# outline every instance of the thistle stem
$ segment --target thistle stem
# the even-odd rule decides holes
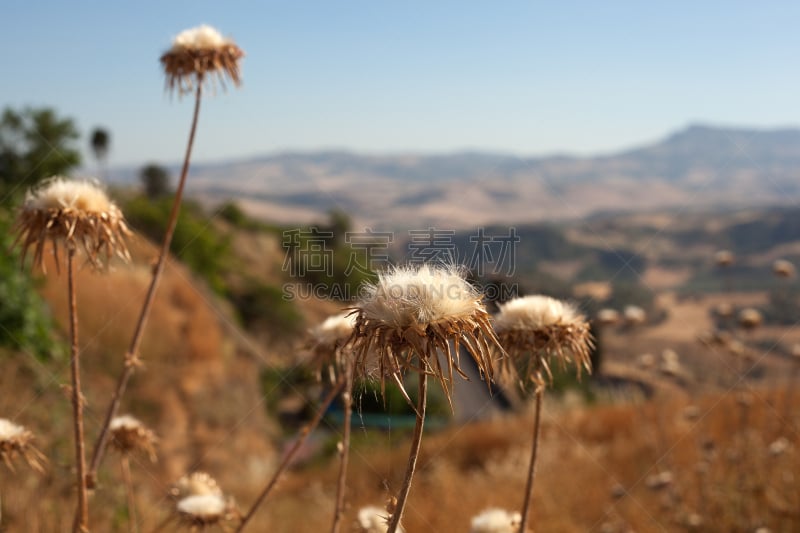
[[[333,521],[331,533],[339,533],[341,526],[341,521],[343,516],[346,490],[346,480],[349,457],[352,403],[352,386],[354,369],[352,364],[348,364],[345,373],[345,386],[342,392],[342,398],[344,414],[343,427],[343,434],[341,443],[342,447],[340,454],[340,467],[337,486],[337,494]]]
[[[404,509],[410,489],[412,480],[415,470],[421,444],[425,416],[427,389],[427,373],[423,371],[419,375],[418,401],[417,404],[417,415],[407,467],[403,484],[398,494],[396,506],[392,513],[388,528],[387,533],[395,533],[402,519]]]
[[[129,530],[132,533],[136,533],[138,529],[136,513],[135,497],[131,474],[129,457],[125,452],[121,456],[121,469],[123,481],[125,486],[128,510]]]
[[[341,379],[329,392],[323,400],[321,405],[314,418],[305,426],[300,430],[299,435],[271,478],[264,489],[244,517],[236,531],[238,533],[244,530],[246,526],[252,518],[260,505],[265,501],[267,497],[276,485],[280,477],[290,464],[294,456],[300,449],[312,432],[319,424],[328,408],[336,397],[345,389],[345,380]]]
[[[538,445],[540,430],[541,407],[543,394],[542,388],[537,388],[535,395],[535,406],[534,425],[532,449],[525,491],[525,496],[519,532],[525,533],[529,520],[529,515],[532,499],[533,487],[535,476],[535,467],[538,450]]]
[[[99,465],[102,460],[109,436],[110,423],[117,414],[121,400],[130,379],[138,363],[138,353],[144,329],[152,307],[156,290],[166,264],[170,246],[177,222],[181,201],[190,164],[191,155],[198,121],[202,92],[202,78],[197,84],[194,112],[192,121],[182,169],[157,262],[154,268],[151,282],[145,297],[125,359],[123,369],[117,381],[116,388],[105,416],[103,426],[94,447],[89,472],[90,484],[94,486]]]
[[[71,348],[70,357],[73,416],[76,459],[78,499],[77,519],[74,524],[73,531],[78,532],[88,531],[88,503],[85,451],[83,420],[83,404],[80,380],[80,361],[79,357],[77,304],[75,288],[74,261],[75,250],[69,246],[67,254],[68,282],[68,300],[70,320],[70,330]]]

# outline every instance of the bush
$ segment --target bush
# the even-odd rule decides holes
[[[227,238],[214,228],[199,205],[190,201],[184,201],[178,219],[170,250],[178,258],[207,282],[216,293],[224,294],[226,289],[224,276],[232,267],[231,245]],[[137,197],[130,200],[124,205],[124,212],[132,227],[156,242],[160,242],[163,238],[173,199],[169,196],[154,201],[143,197]]]
[[[304,327],[303,317],[292,302],[283,298],[283,293],[281,288],[257,282],[251,281],[242,289],[232,291],[228,296],[236,308],[243,324],[248,330],[265,330],[276,338],[287,339],[302,332]]]
[[[31,353],[39,359],[47,359],[59,354],[62,347],[54,338],[51,333],[55,328],[53,320],[45,303],[37,293],[32,280],[28,274],[21,269],[19,253],[15,249],[0,256],[0,326],[0,345]],[[0,247],[9,251],[12,241],[10,234],[10,222],[4,217],[0,217]]]

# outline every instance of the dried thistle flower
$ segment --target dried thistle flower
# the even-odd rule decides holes
[[[495,318],[495,328],[501,344],[512,358],[521,363],[521,379],[530,379],[538,389],[545,386],[545,377],[542,371],[551,379],[552,375],[549,359],[554,358],[565,368],[567,362],[573,362],[580,377],[581,366],[591,373],[590,354],[593,344],[588,324],[584,317],[571,305],[547,296],[535,295],[514,299],[500,306],[500,312]]]
[[[40,473],[44,471],[43,465],[46,461],[45,457],[33,444],[34,437],[32,433],[22,426],[16,424],[6,419],[0,418],[0,459],[13,473],[14,469],[13,462],[17,455],[22,456],[23,458],[31,468]]]
[[[652,490],[659,490],[664,488],[672,484],[674,480],[673,474],[669,471],[662,471],[662,472],[648,476],[645,480],[646,487]]]
[[[683,372],[683,367],[681,363],[680,357],[676,351],[670,348],[665,348],[661,353],[661,364],[658,369],[663,374],[668,376],[679,377]]]
[[[124,239],[130,232],[119,209],[99,186],[89,181],[72,180],[61,177],[53,177],[28,192],[16,224],[17,236],[15,243],[21,243],[23,261],[32,246],[34,264],[44,270],[43,251],[48,239],[52,244],[54,255],[58,260],[58,244],[62,243],[67,249],[73,251],[81,247],[92,264],[98,267],[102,265],[101,258],[104,252],[106,262],[115,254],[124,260],[129,260],[129,254]]]
[[[609,308],[606,308],[599,310],[596,316],[596,320],[600,326],[609,326],[616,325],[620,320],[620,316],[619,312],[614,309]]]
[[[232,499],[226,499],[215,479],[205,472],[195,472],[181,477],[168,492],[175,502],[175,512],[180,520],[185,524],[191,527],[203,527],[212,525],[232,519],[239,515],[236,506]]]
[[[784,278],[789,278],[794,277],[796,271],[794,266],[789,260],[780,259],[773,262],[772,267],[773,272],[777,277]]]
[[[141,422],[137,419],[129,415],[124,415],[113,418],[109,427],[111,434],[108,445],[125,454],[136,452],[146,453],[152,462],[156,461],[155,445],[158,440],[153,431],[148,428]]]
[[[321,379],[322,373],[326,371],[331,383],[337,382],[339,377],[343,376],[348,364],[352,364],[352,354],[350,349],[345,346],[348,340],[352,336],[355,324],[355,317],[352,312],[348,312],[329,317],[321,324],[310,331],[310,339],[311,359],[309,363],[316,373],[319,380]]]
[[[741,310],[738,316],[739,326],[746,330],[753,330],[759,327],[763,323],[763,318],[760,312],[754,308],[746,308]]]
[[[215,29],[206,24],[182,31],[173,41],[171,48],[160,57],[166,75],[167,90],[177,90],[179,94],[190,92],[197,86],[215,75],[223,87],[226,77],[237,86],[241,83],[239,62],[245,53],[230,39],[224,37]]]
[[[727,267],[732,265],[735,261],[735,257],[733,253],[729,250],[719,250],[714,254],[714,258],[715,264],[719,267]]]
[[[472,518],[471,523],[470,533],[517,533],[521,522],[521,515],[517,512],[510,512],[497,508],[491,508],[483,511],[478,515]]]
[[[646,320],[647,316],[645,310],[640,307],[633,305],[627,305],[623,311],[623,315],[625,322],[628,326],[637,326],[643,324]]]
[[[362,533],[385,533],[388,529],[388,522],[390,515],[386,510],[375,506],[368,506],[360,509],[357,516],[357,529]],[[400,533],[405,532],[401,525],[396,529]]]
[[[656,362],[656,358],[653,354],[649,353],[645,353],[639,355],[636,360],[637,365],[643,369],[648,370],[646,369],[651,369],[655,366]]]
[[[728,302],[721,302],[714,308],[714,312],[718,317],[723,318],[728,318],[732,316],[734,312],[734,308],[732,304]]]
[[[461,271],[454,266],[433,266],[425,264],[397,267],[380,275],[377,283],[366,287],[364,300],[356,307],[356,324],[352,341],[359,375],[368,375],[370,362],[376,363],[383,390],[386,377],[391,376],[402,389],[400,377],[407,370],[428,373],[439,381],[449,401],[454,370],[465,377],[459,366],[460,346],[464,346],[474,359],[480,371],[487,381],[491,380],[493,373],[490,345],[500,348],[480,293],[465,280]],[[444,355],[444,366],[439,355],[439,351]]]
[[[198,527],[202,528],[233,519],[236,515],[235,506],[231,500],[226,500],[222,495],[216,494],[198,494],[184,497],[177,502],[175,509],[181,521],[187,525],[194,528]]]
[[[784,454],[791,446],[791,444],[787,438],[783,437],[779,437],[768,446],[768,451],[771,456],[778,456]]]

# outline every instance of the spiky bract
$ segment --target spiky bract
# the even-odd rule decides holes
[[[91,264],[101,267],[104,259],[108,262],[114,254],[127,261],[130,257],[124,239],[131,233],[126,224],[122,212],[94,182],[53,177],[28,192],[16,224],[18,235],[15,243],[21,243],[23,261],[32,247],[34,264],[44,269],[43,254],[46,243],[51,241],[58,268],[58,247],[61,242],[69,251],[82,248]]]
[[[500,305],[500,312],[495,318],[495,328],[501,344],[510,356],[514,359],[522,380],[530,380],[538,387],[544,387],[546,382],[545,377],[552,379],[550,359],[555,359],[564,367],[569,362],[574,363],[579,377],[582,367],[591,372],[590,355],[593,345],[588,323],[580,313],[569,304],[546,296],[534,295],[514,299],[505,304]]]
[[[0,459],[10,470],[14,471],[14,467],[13,462],[17,456],[21,456],[31,468],[40,473],[44,471],[43,464],[47,461],[44,456],[33,444],[34,437],[32,433],[22,426],[16,424],[6,419],[0,418]]]
[[[111,434],[108,445],[123,453],[141,452],[147,455],[151,461],[156,462],[155,446],[157,439],[154,432],[137,419],[129,415],[123,415],[114,418],[109,427]]]
[[[380,274],[377,283],[366,287],[365,296],[356,308],[356,324],[353,339],[358,374],[364,376],[377,375],[384,391],[385,378],[390,377],[398,384],[404,394],[401,377],[408,370],[427,373],[439,380],[449,402],[454,371],[464,376],[459,367],[460,346],[464,346],[474,359],[480,371],[487,381],[493,377],[492,346],[504,355],[492,328],[480,293],[464,279],[463,272],[456,267],[423,264],[397,267]]]
[[[171,91],[176,90],[181,94],[189,92],[205,81],[213,81],[215,76],[223,86],[226,78],[237,86],[241,84],[239,63],[244,53],[231,39],[225,38],[215,29],[206,24],[182,31],[173,41],[171,48],[162,55],[160,59],[166,74],[167,89]]]
[[[355,316],[351,311],[329,317],[321,324],[311,330],[310,334],[309,347],[311,354],[309,365],[317,375],[318,379],[322,379],[322,374],[326,373],[331,383],[337,382],[344,373],[348,365],[352,365],[353,359],[352,351],[347,342],[353,334],[355,323]]]

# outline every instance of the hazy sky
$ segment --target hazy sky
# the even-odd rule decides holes
[[[197,160],[216,160],[289,149],[343,148],[371,152],[488,149],[532,155],[555,152],[598,153],[653,141],[691,122],[762,127],[800,125],[800,3],[796,2],[628,2],[395,1],[245,2],[208,1],[54,2],[3,1],[0,19],[1,58],[0,106],[47,105],[76,120],[84,135],[100,124],[112,133],[111,165],[178,161],[182,155],[192,107],[190,99],[172,100],[166,95],[158,58],[180,30],[207,22],[235,39],[245,51],[242,88],[205,99],[196,147]]]

